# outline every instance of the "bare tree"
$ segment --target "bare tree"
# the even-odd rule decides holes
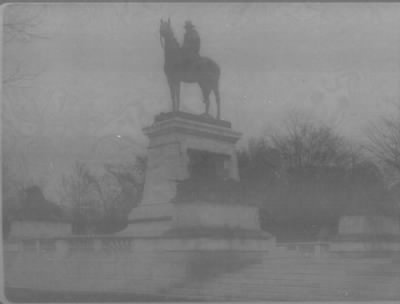
[[[134,163],[109,164],[104,166],[107,172],[98,182],[98,188],[104,207],[104,214],[102,218],[98,223],[97,230],[100,233],[113,233],[121,230],[126,227],[130,211],[139,204],[142,198],[144,183],[144,174],[146,163],[146,158],[139,155]]]
[[[15,175],[12,171],[6,157],[5,158],[3,153],[2,170],[2,214],[3,232],[3,236],[7,236],[9,232],[10,228],[11,221],[13,217],[20,208],[22,199],[23,189],[23,183],[17,179]]]
[[[134,163],[106,164],[104,167],[106,171],[102,176],[97,176],[93,175],[85,164],[78,162],[76,163],[72,174],[63,178],[63,192],[62,196],[65,203],[69,204],[72,212],[72,217],[74,224],[74,231],[79,234],[92,233],[111,233],[116,232],[124,228],[127,224],[128,215],[132,208],[138,205],[142,196],[144,181],[144,173],[146,161],[144,157],[139,156]]]
[[[280,237],[309,238],[315,238],[323,229],[325,236],[334,233],[338,219],[345,212],[348,192],[347,183],[350,167],[358,161],[356,153],[352,151],[350,144],[332,128],[297,112],[291,112],[278,130],[265,137],[254,141],[249,145],[249,149],[240,155],[239,160],[241,181],[247,185],[246,189],[251,192],[251,197],[261,200],[260,219],[263,228],[276,234]]]
[[[126,214],[133,208],[137,206],[140,202],[142,198],[144,182],[145,171],[146,165],[146,158],[143,156],[137,156],[135,163],[125,163],[117,165],[111,165],[105,166],[108,173],[114,176],[118,183],[120,187],[119,200],[120,198],[120,206],[122,213]]]
[[[6,7],[4,12],[3,31],[3,35],[4,47],[6,48],[14,43],[29,43],[38,39],[48,39],[49,37],[40,33],[39,28],[42,22],[42,18],[44,11],[44,5],[11,5]],[[7,88],[10,86],[16,85],[22,82],[33,79],[39,73],[29,73],[23,69],[22,64],[16,61],[13,67],[2,79],[3,87]]]
[[[30,71],[24,64],[22,59],[9,56],[16,47],[24,47],[38,39],[45,39],[50,38],[40,34],[40,27],[45,6],[41,5],[12,4],[4,8],[2,29],[3,31],[3,51],[4,63],[2,77],[2,123],[3,153],[5,149],[14,161],[10,168],[15,171],[17,166],[21,168],[26,163],[26,154],[29,149],[24,142],[29,138],[23,130],[27,123],[31,123],[31,118],[38,113],[42,113],[41,109],[35,110],[32,102],[26,102],[26,100],[31,101],[32,97],[28,89],[30,82],[41,72],[35,71]],[[36,121],[42,123],[43,120],[40,114]],[[24,143],[24,147],[20,146]]]
[[[99,199],[97,181],[95,177],[90,172],[87,166],[80,162],[76,162],[73,172],[70,176],[64,176],[62,181],[63,189],[63,200],[69,202],[72,213],[73,229],[75,233],[80,234],[93,232],[91,223],[99,216]]]
[[[331,127],[314,121],[307,118],[296,112],[291,112],[283,126],[283,132],[278,132],[269,137],[270,145],[276,149],[284,160],[286,165],[290,168],[320,167],[339,166],[345,166],[349,163],[351,154],[347,147],[344,138],[335,133]]]
[[[395,114],[389,117],[382,117],[379,122],[370,126],[367,136],[368,136],[369,142],[368,148],[383,166],[393,170],[399,175],[400,173],[400,103],[397,107]]]
[[[41,18],[43,14],[43,6],[39,5],[11,5],[6,8],[4,16],[3,28],[4,30],[5,41],[8,42],[12,40],[21,40],[26,41],[37,38],[46,38],[46,36],[42,35],[37,32],[37,29],[41,23]]]

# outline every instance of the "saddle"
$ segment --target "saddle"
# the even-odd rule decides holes
[[[184,69],[187,70],[193,69],[196,66],[201,63],[201,56],[198,54],[188,53],[182,52],[182,61],[181,63]]]

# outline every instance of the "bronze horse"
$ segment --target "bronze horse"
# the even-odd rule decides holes
[[[217,108],[217,119],[220,119],[220,103],[219,86],[220,68],[214,61],[206,57],[200,57],[190,64],[184,62],[181,48],[172,30],[170,20],[166,21],[160,20],[160,41],[164,51],[165,60],[164,65],[164,71],[166,75],[170,91],[172,102],[172,110],[175,112],[179,111],[180,103],[180,82],[191,83],[198,83],[201,89],[205,106],[205,114],[209,115],[210,95],[211,91],[213,91],[215,97]]]

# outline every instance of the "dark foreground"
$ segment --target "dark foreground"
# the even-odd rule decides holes
[[[46,303],[63,302],[182,302],[195,301],[192,299],[174,296],[173,297],[162,295],[146,295],[134,294],[100,293],[76,293],[56,292],[40,291],[18,288],[5,288],[5,295],[8,301],[22,303],[28,302],[29,303],[41,303],[48,302]],[[195,299],[197,303],[199,300]]]
[[[48,303],[53,302],[143,302],[254,301],[392,301],[400,302],[400,252],[356,253],[333,253],[325,250],[315,251],[313,247],[302,248],[303,244],[290,243],[254,260],[228,255],[224,252],[220,255],[205,255],[203,251],[192,253],[191,260],[186,260],[184,277],[167,288],[152,288],[153,280],[162,278],[166,286],[171,277],[170,268],[165,268],[163,272],[150,272],[152,276],[147,276],[133,268],[126,272],[125,268],[130,265],[139,266],[138,270],[159,266],[164,264],[154,265],[149,263],[142,265],[138,264],[147,259],[141,259],[135,264],[129,262],[133,255],[129,252],[124,256],[122,251],[87,253],[82,250],[74,252],[62,259],[54,259],[52,255],[41,252],[25,252],[16,254],[10,251],[6,252],[5,265],[6,298],[12,302]],[[185,261],[182,259],[172,259],[165,262],[175,263]],[[158,290],[158,294],[151,294],[151,290]],[[131,285],[125,284],[126,280],[130,280]],[[99,288],[104,285],[109,291]],[[141,254],[146,258],[150,255]]]

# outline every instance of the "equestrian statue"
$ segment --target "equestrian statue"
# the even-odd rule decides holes
[[[175,112],[179,111],[180,103],[180,83],[198,83],[202,92],[203,100],[205,107],[205,114],[209,116],[210,96],[211,90],[214,94],[217,107],[217,113],[216,118],[220,120],[220,101],[219,88],[220,68],[212,59],[200,56],[200,38],[198,33],[194,26],[190,21],[186,21],[185,26],[185,32],[183,44],[180,46],[176,38],[172,29],[170,19],[167,21],[160,19],[160,42],[163,49],[165,58],[164,67],[164,71],[166,75],[170,91],[172,102],[172,111]]]

